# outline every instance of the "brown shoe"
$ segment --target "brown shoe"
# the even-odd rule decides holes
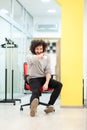
[[[34,117],[37,111],[37,107],[39,102],[37,98],[36,98],[31,102],[30,109],[30,116]]]
[[[55,110],[53,106],[49,106],[43,111],[47,114],[51,112],[54,112]]]

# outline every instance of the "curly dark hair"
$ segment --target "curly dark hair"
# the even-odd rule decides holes
[[[42,40],[32,40],[31,43],[30,47],[30,51],[34,54],[35,54],[35,48],[38,46],[43,46],[43,52],[45,52],[48,44],[44,41]]]

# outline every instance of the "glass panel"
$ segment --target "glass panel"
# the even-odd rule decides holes
[[[14,56],[13,60],[14,58],[13,63],[14,77],[14,91],[15,95],[18,94],[19,96],[19,92],[21,94],[24,88],[24,84],[23,69],[23,64],[25,60],[26,46],[26,36],[16,28],[13,28],[13,39],[16,45],[17,43],[18,47],[19,48],[15,48],[14,51]]]
[[[0,12],[9,16],[11,16],[11,0],[0,0]]]
[[[32,34],[32,30],[33,24],[32,26],[33,22],[33,19],[29,13],[27,13],[26,16],[26,24],[27,32]]]
[[[7,51],[6,53],[6,49],[1,47],[2,44],[6,44],[5,37],[8,37],[9,39],[10,35],[10,24],[6,22],[6,21],[1,18],[0,19],[0,76],[1,74],[0,79],[0,97],[4,98],[5,88],[5,82],[6,84],[5,79],[5,73],[6,63],[7,62],[6,59],[7,61],[6,57],[7,59],[6,55]],[[8,86],[9,86],[8,90],[10,87],[9,81],[8,80],[7,85]],[[8,76],[9,78],[9,73]]]
[[[24,91],[24,85],[23,68],[23,64],[25,60],[26,55],[28,51],[29,43],[30,39],[27,38],[26,34],[22,33],[18,28],[13,27],[13,25],[11,25],[6,21],[0,17],[0,45],[5,43],[7,46],[7,41],[5,41],[5,37],[6,38],[10,39],[11,45],[13,40],[14,44],[18,45],[18,48],[11,48],[13,47],[7,48],[9,47],[4,48],[0,47],[0,54],[1,52],[0,59],[1,68],[0,71],[0,75],[2,75],[0,79],[0,98],[5,98],[5,87],[7,84],[7,99],[12,99],[12,83],[13,85],[13,98],[15,98],[17,94],[18,95],[22,94],[22,91]],[[30,30],[32,27],[32,17],[29,15],[28,14],[26,10],[20,5],[18,1],[14,0],[14,6],[14,14],[13,16],[15,21],[20,25],[24,24],[26,27],[26,31],[30,31]],[[10,7],[11,7],[11,1],[12,0],[8,0],[8,3],[6,6],[6,2],[6,1],[3,0],[2,3],[2,5],[5,4],[5,6],[2,6],[2,7],[8,7],[8,5],[9,3],[9,8]],[[4,70],[7,70],[7,78],[5,77],[6,75],[6,71]],[[8,9],[11,13],[11,8]],[[22,14],[24,14],[24,20],[22,15]],[[1,0],[0,2],[0,7],[1,7]],[[5,17],[6,19],[9,17]],[[12,79],[12,75],[13,73],[13,77]],[[24,30],[25,32],[25,27]],[[25,23],[24,21],[25,19]],[[13,22],[11,23],[13,24]],[[14,26],[16,26],[15,24]],[[22,21],[24,22],[21,22]]]
[[[24,24],[23,25],[25,29],[27,32],[28,33],[32,35],[33,31],[33,18],[24,8]]]
[[[14,3],[14,9],[13,13],[14,11],[13,18],[18,24],[23,25],[23,7],[19,4],[20,3],[15,0]]]
[[[33,32],[33,18],[31,16],[30,22],[30,26],[29,24],[30,30],[29,32],[32,36]]]
[[[26,29],[27,29],[26,26],[26,10],[24,8],[23,13],[23,28]]]

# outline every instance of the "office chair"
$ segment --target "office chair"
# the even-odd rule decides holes
[[[28,71],[28,65],[25,61],[24,66],[24,88],[25,90],[29,90],[32,91],[30,86],[28,82],[27,83]],[[53,91],[53,88],[49,88],[45,91],[43,91],[43,87],[41,85],[40,89],[40,93],[41,91],[40,95],[40,97],[42,92],[43,94],[43,92],[46,93]],[[20,110],[23,110],[23,107],[28,106],[31,104],[29,103],[25,104],[23,104],[20,106]],[[39,101],[39,104],[42,105],[47,106],[49,104],[42,102]]]

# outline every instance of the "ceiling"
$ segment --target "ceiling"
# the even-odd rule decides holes
[[[61,7],[54,1],[56,0],[49,0],[49,2],[42,2],[42,0],[18,0],[29,12],[33,17],[40,16],[60,16],[61,14]],[[47,9],[52,9],[50,10],[54,9],[57,11],[54,13],[50,13],[46,12],[49,10]]]

